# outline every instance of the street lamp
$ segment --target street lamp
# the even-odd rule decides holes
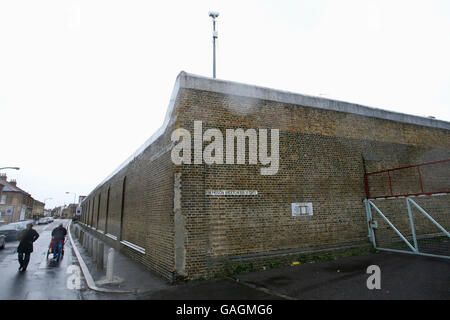
[[[216,30],[216,19],[219,15],[219,12],[211,11],[210,10],[209,15],[213,21],[213,78],[216,78],[216,40],[218,37],[218,33]]]
[[[75,205],[76,201],[75,203],[76,199],[76,194],[72,192],[64,192],[67,194],[74,194],[74,202],[73,202]]]
[[[45,214],[45,205],[47,200],[51,200],[54,198],[48,198],[44,199],[44,216]]]
[[[0,170],[7,169],[20,170],[20,168],[18,167],[3,167],[1,168],[0,169]]]
[[[49,200],[54,199],[52,198],[45,198],[44,201],[44,210],[43,208],[44,211],[43,213],[45,217],[46,213],[45,215],[45,209],[46,201]]]

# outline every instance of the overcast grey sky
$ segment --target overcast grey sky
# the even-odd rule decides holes
[[[48,197],[47,208],[73,202],[73,195],[66,195],[65,191],[86,195],[148,139],[162,124],[176,77],[181,70],[209,77],[212,73],[212,23],[208,15],[209,10],[219,10],[218,29],[217,78],[358,103],[384,109],[450,121],[450,1],[404,1],[400,0],[382,1],[349,0],[281,1],[100,1],[96,0],[14,1],[0,0],[0,166],[20,166],[20,171],[4,171],[35,198],[41,201]]]

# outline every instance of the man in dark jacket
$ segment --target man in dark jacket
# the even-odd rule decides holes
[[[26,229],[22,235],[21,240],[17,249],[19,264],[20,264],[19,271],[26,271],[30,258],[31,252],[33,252],[33,243],[39,238],[39,234],[32,228],[34,224],[28,223]]]
[[[67,231],[63,226],[62,222],[61,224],[52,231],[53,243],[53,257],[55,260],[59,260],[61,255],[62,249]]]

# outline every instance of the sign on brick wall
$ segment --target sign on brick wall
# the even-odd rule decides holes
[[[251,196],[258,195],[258,191],[256,190],[207,190],[205,193],[205,195],[210,196]]]
[[[313,208],[312,203],[293,203],[291,204],[292,212],[292,216],[312,216],[313,214]]]
[[[14,211],[14,206],[8,206],[7,208],[6,206],[5,216],[9,216],[13,215]]]

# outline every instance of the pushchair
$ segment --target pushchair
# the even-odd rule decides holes
[[[66,239],[62,240],[55,240],[53,235],[48,249],[46,258],[49,259],[49,255],[55,253],[56,245],[58,242],[62,242],[62,246],[60,256],[58,257],[58,261],[63,258],[64,254],[64,245],[66,241]]]

